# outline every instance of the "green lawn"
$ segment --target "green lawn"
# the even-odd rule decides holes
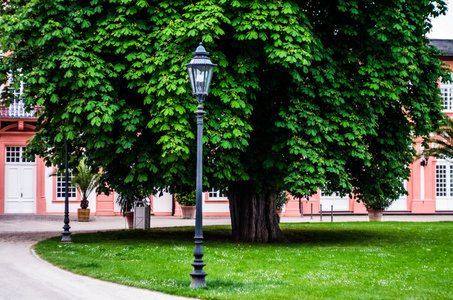
[[[114,231],[72,235],[73,244],[60,243],[61,237],[40,242],[34,247],[40,256],[56,265],[74,272],[114,282],[173,294],[206,299],[453,299],[453,222],[423,223],[389,222],[356,222],[352,223],[320,223],[280,224],[291,243],[279,244],[240,244],[229,241],[230,226],[204,226],[204,253],[207,288],[199,289],[188,288],[191,280],[194,227],[153,229],[146,231]]]

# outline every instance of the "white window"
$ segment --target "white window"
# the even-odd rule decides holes
[[[440,84],[441,95],[442,99],[442,103],[443,111],[449,112],[453,112],[453,73],[450,73],[451,79],[450,77],[450,82],[447,84]]]
[[[227,196],[223,194],[219,191],[214,189],[213,187],[210,192],[209,190],[208,196],[210,200],[215,199],[226,199],[227,197]]]
[[[34,159],[30,161],[25,158],[24,157],[24,153],[26,149],[26,147],[14,146],[16,147],[8,146],[6,148],[5,162],[8,163],[34,163],[35,161]]]
[[[451,180],[449,174],[447,174],[452,172],[451,167],[452,166],[442,165],[436,165],[436,197],[445,197],[450,196],[450,192],[447,188],[447,182]]]
[[[453,111],[453,84],[441,84],[440,87],[441,92],[442,102],[443,111],[449,111],[449,112]]]
[[[341,197],[340,196],[340,193],[336,191],[330,194],[328,194],[323,190],[321,190],[321,197],[337,198]]]
[[[436,185],[435,189],[436,197],[436,211],[443,211],[447,210],[449,211],[453,210],[453,164],[446,160],[438,160],[436,164]]]
[[[58,200],[65,199],[66,186],[65,183],[65,174],[63,173],[57,173],[56,188],[56,196]],[[77,196],[76,191],[76,187],[70,183],[73,176],[71,172],[69,172],[68,177],[69,182],[68,183],[68,199],[76,200]]]

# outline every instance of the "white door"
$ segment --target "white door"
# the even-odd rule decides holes
[[[6,147],[6,151],[5,178],[5,213],[36,213],[36,164],[21,158],[24,147]]]

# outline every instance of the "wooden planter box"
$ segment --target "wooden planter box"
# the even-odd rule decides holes
[[[80,222],[89,222],[90,216],[90,209],[78,209],[78,216],[77,220]]]

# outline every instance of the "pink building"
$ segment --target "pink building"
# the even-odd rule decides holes
[[[47,214],[64,214],[64,181],[62,177],[49,176],[55,172],[55,167],[46,167],[43,161],[38,158],[33,161],[24,160],[22,156],[27,140],[31,139],[37,121],[34,112],[25,113],[23,102],[17,101],[7,108],[0,106],[0,214],[26,213]],[[429,158],[416,160],[411,167],[411,178],[405,183],[408,194],[395,201],[387,210],[391,212],[424,214],[443,213],[453,213],[453,160]],[[335,193],[331,195],[327,195],[319,191],[308,200],[291,199],[286,205],[283,212],[283,216],[300,216],[301,212],[307,215],[311,213],[318,214],[321,207],[323,211],[328,212],[332,210],[337,213],[366,213],[365,206],[348,197],[341,198]],[[203,194],[203,212],[205,216],[229,216],[229,210],[228,199],[217,191],[213,190]],[[151,210],[154,215],[181,216],[180,207],[172,195],[164,193],[150,197]],[[115,203],[115,195],[105,196],[92,193],[89,198],[91,215],[120,215],[120,209]],[[432,40],[431,42],[443,52],[442,60],[453,70],[453,40]],[[448,116],[453,117],[453,84],[442,85],[440,85],[444,111]],[[70,213],[75,215],[80,205],[80,198],[74,187],[69,187]],[[420,138],[415,146],[420,153]]]

